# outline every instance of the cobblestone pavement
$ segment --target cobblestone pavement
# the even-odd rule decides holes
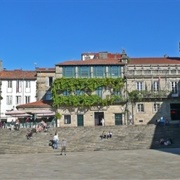
[[[20,154],[16,155],[8,154],[0,154],[0,179],[4,180],[8,179],[15,180],[13,179],[41,180],[70,179],[68,180],[79,179],[87,180],[104,179],[112,180],[115,179],[172,179],[180,179],[180,149],[164,149],[163,151],[157,150],[132,150],[110,151],[79,152],[70,152],[65,155],[60,156],[59,150],[55,151],[51,154]]]

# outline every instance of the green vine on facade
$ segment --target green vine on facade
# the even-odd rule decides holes
[[[111,104],[122,101],[122,97],[115,95],[112,92],[111,95],[107,95],[106,98],[102,99],[102,98],[95,94],[93,94],[98,88],[103,87],[106,89],[113,89],[113,92],[119,92],[124,86],[125,82],[123,78],[75,78],[60,78],[55,80],[52,86],[51,93],[52,91],[53,102],[53,106],[57,107],[62,106],[84,107],[88,107],[96,105],[103,105],[103,106]],[[66,94],[68,95],[63,95],[64,92],[68,93]],[[78,90],[80,94],[76,94]]]

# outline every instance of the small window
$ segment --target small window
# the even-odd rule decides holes
[[[16,83],[16,92],[21,92],[22,82],[19,80],[17,80]]]
[[[160,108],[160,103],[154,103],[154,111],[157,112]]]
[[[171,91],[172,89],[172,94],[177,94],[178,92],[178,83],[176,82],[171,82],[171,89],[172,87]]]
[[[144,112],[144,104],[138,104],[137,107],[138,112]]]
[[[143,89],[143,82],[140,81],[136,83],[136,88],[138,91],[142,91]]]
[[[70,95],[69,91],[64,91],[63,94],[65,96],[69,96]]]
[[[21,96],[16,96],[16,104],[21,104]]]
[[[53,77],[49,77],[49,86],[52,86],[53,81]]]
[[[30,88],[30,81],[25,81],[25,86],[26,88]]]
[[[30,103],[30,96],[25,96],[25,103]]]
[[[154,81],[152,85],[152,90],[154,91],[158,91],[160,89],[159,85],[159,81]]]
[[[6,104],[8,105],[12,105],[12,96],[10,95],[11,96],[7,96],[7,100]]]
[[[69,115],[64,115],[64,124],[71,124],[71,116]]]
[[[12,88],[12,81],[10,79],[8,82],[8,88]]]

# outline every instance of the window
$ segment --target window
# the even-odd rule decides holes
[[[50,87],[51,86],[52,86],[53,81],[53,77],[49,77],[49,83],[48,81]]]
[[[153,92],[154,91],[158,91],[160,89],[159,86],[159,81],[154,81],[152,87]]]
[[[64,115],[64,124],[71,124],[71,116],[69,115]]]
[[[177,94],[178,92],[178,83],[176,82],[171,82],[172,92],[172,94]]]
[[[144,112],[144,104],[137,104],[137,108],[138,112]]]
[[[78,67],[78,76],[82,78],[85,78],[90,77],[90,67],[88,66],[82,66]]]
[[[83,95],[84,93],[84,91],[80,90],[76,90],[75,93],[75,95]]]
[[[115,116],[115,125],[122,125],[123,124],[122,119],[122,114],[118,113],[116,113]]]
[[[29,103],[30,101],[30,96],[25,96],[25,103]]]
[[[7,96],[7,100],[6,104],[8,105],[12,105],[12,96]]]
[[[157,112],[160,108],[160,103],[154,103],[154,111]]]
[[[25,81],[25,86],[26,88],[30,88],[30,81]]]
[[[8,82],[8,88],[12,88],[12,81],[10,79]]]
[[[16,96],[16,104],[21,104],[21,96]]]
[[[63,94],[65,96],[69,96],[70,93],[68,91],[64,91]]]
[[[121,66],[109,66],[108,71],[109,69],[109,76],[112,77],[119,77],[121,73],[120,70],[121,72],[120,67]]]
[[[136,88],[138,91],[142,91],[143,89],[143,82],[137,82],[136,84]]]
[[[63,67],[63,77],[75,77],[75,67],[73,66],[66,66],[68,67]]]
[[[93,69],[93,76],[96,77],[105,77],[105,66],[94,66]]]
[[[17,80],[16,83],[16,92],[21,92],[21,88],[22,82],[19,80]]]
[[[98,87],[96,90],[96,94],[100,97],[102,98],[102,87]]]

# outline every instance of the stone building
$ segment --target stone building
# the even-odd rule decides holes
[[[179,98],[180,92],[179,77],[180,69],[180,58],[174,57],[169,57],[133,58],[129,58],[124,50],[123,50],[121,54],[117,53],[115,54],[107,52],[93,53],[82,53],[81,60],[66,61],[61,63],[57,63],[54,68],[36,68],[37,78],[37,101],[47,102],[48,108],[56,112],[58,112],[62,115],[58,125],[63,126],[100,126],[102,118],[105,119],[105,125],[125,125],[136,124],[134,125],[153,123],[157,120],[162,118],[169,121],[171,123],[177,123],[180,119],[180,102]],[[97,103],[91,106],[81,107],[62,104],[58,105],[55,99],[52,100],[52,96],[51,91],[54,83],[55,83],[64,78],[69,78],[76,82],[81,78],[90,79],[96,78],[99,79],[106,79],[111,78],[116,79],[121,78],[125,80],[124,85],[115,91],[108,86],[99,87],[94,91],[91,94],[99,97],[103,99],[111,98],[115,95],[121,98],[120,99],[104,105]],[[61,98],[69,98],[69,102],[72,101],[72,95],[76,96],[83,95],[82,91],[67,92],[71,85],[67,83],[67,90],[64,90],[57,94]],[[51,109],[49,104],[53,105],[53,101],[56,103]]]
[[[131,104],[130,99],[127,105],[128,109],[131,115],[132,120],[134,124],[145,124],[154,122],[162,117],[172,123],[174,123],[180,120],[180,83],[179,85],[180,77],[180,58],[168,57],[162,57],[156,58],[130,58],[126,68],[127,88],[128,92],[137,91],[139,92],[139,100],[135,100],[135,102]]]
[[[56,64],[56,79],[67,78],[74,78],[74,82],[76,79],[83,78],[89,79],[90,78],[99,78],[101,79],[112,78],[116,79],[121,78],[123,79],[124,75],[124,67],[125,63],[122,61],[123,59],[121,54],[114,54],[106,52],[100,53],[82,53],[81,60],[77,61],[68,61],[61,63]],[[60,123],[61,126],[96,126],[101,125],[101,120],[104,119],[105,121],[105,125],[118,125],[127,124],[126,120],[124,116],[125,105],[123,99],[119,102],[115,102],[114,104],[101,105],[95,104],[90,107],[82,107],[84,108],[63,106],[58,107],[58,111],[62,116]],[[123,88],[119,88],[116,92],[107,86],[105,87],[98,87],[92,94],[96,95],[102,98],[102,99],[106,99],[107,97],[111,97],[116,94],[118,96],[125,97],[123,86]],[[70,95],[66,90],[60,95],[66,96]],[[76,95],[78,94],[73,94]]]

